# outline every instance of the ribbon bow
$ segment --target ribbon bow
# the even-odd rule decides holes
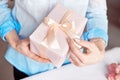
[[[68,11],[68,13],[67,11],[61,20],[60,23],[58,23],[52,19],[48,17],[47,16],[44,20],[44,22],[48,27],[49,25],[49,29],[47,34],[45,38],[47,42],[47,43],[49,47],[54,40],[55,38],[55,31],[58,29],[62,30],[67,36],[69,38],[79,38],[79,37],[76,32],[75,29],[75,22],[74,21],[70,22],[69,23],[69,19],[72,15],[72,11]]]

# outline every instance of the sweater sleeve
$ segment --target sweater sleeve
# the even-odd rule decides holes
[[[87,40],[89,40],[93,38],[102,38],[106,43],[107,46],[108,42],[108,33],[107,35],[108,29],[108,24],[107,15],[107,11],[106,0],[89,0],[89,2],[86,16],[88,19],[87,26],[87,30],[85,34],[84,33],[84,38]]]

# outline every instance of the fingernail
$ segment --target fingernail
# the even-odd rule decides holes
[[[74,45],[80,49],[82,47],[77,43],[79,42],[74,41]]]
[[[71,39],[69,38],[67,40],[69,43]]]
[[[76,38],[74,40],[75,42],[79,42],[80,40]]]

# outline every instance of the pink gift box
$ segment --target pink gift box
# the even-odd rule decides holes
[[[51,11],[47,17],[48,20],[49,18],[48,24],[47,24],[43,21],[38,27],[32,34],[30,37],[30,47],[31,51],[45,58],[46,58],[50,59],[53,64],[57,67],[60,67],[63,63],[64,62],[67,55],[69,51],[69,46],[67,40],[69,38],[80,38],[80,37],[82,34],[86,24],[87,20],[86,18],[79,15],[74,12],[73,12],[65,7],[59,4],[57,5],[56,5],[54,9]],[[73,28],[69,29],[69,32],[68,29],[66,29],[62,30],[61,28],[61,24],[62,24],[63,29],[65,26],[63,28],[64,23],[60,23],[62,22],[61,21],[65,15],[72,15],[68,17],[70,18],[66,18],[67,22],[71,23],[72,27]],[[72,31],[70,31],[72,29],[74,29],[73,32],[74,33],[76,34],[72,34]],[[54,26],[54,29],[53,29],[49,27]],[[59,27],[57,26],[57,29],[55,25],[59,25]],[[52,29],[52,31],[51,32],[48,30]],[[69,14],[67,13],[71,12],[73,13]],[[50,25],[49,26],[50,19],[51,21]],[[65,20],[64,22],[66,22]],[[49,38],[50,37],[52,38]]]

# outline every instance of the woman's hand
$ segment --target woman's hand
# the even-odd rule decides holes
[[[15,47],[14,48],[19,52],[34,60],[40,62],[48,63],[51,62],[47,59],[41,57],[30,51],[30,43],[29,39],[25,39],[21,40],[18,40]]]
[[[69,41],[70,51],[70,57],[69,58],[72,63],[77,66],[83,66],[93,64],[101,61],[104,57],[105,48],[105,44],[103,40],[99,38],[95,38],[97,39],[93,39],[88,42],[88,41],[76,39],[74,40],[70,39]],[[80,51],[80,49],[74,44],[75,42],[79,45],[84,49],[84,51]]]
[[[22,54],[36,61],[41,62],[48,63],[51,62],[47,59],[41,57],[30,51],[30,43],[29,39],[24,39],[20,40],[17,35],[14,29],[12,32],[11,30],[11,32],[7,34],[6,38],[11,46],[16,50]]]

